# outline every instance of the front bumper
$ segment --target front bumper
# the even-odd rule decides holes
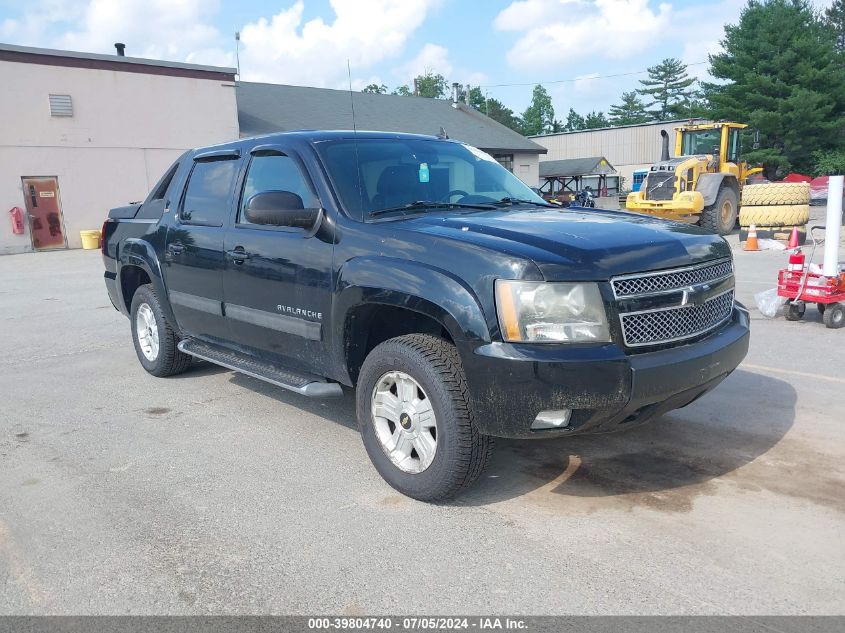
[[[642,191],[629,193],[625,205],[627,211],[651,215],[666,219],[687,222],[696,222],[704,207],[704,198],[700,192],[686,192],[669,200],[648,200],[644,198]]]
[[[747,311],[737,304],[730,321],[719,329],[696,341],[662,350],[627,355],[618,345],[578,346],[489,343],[462,355],[466,377],[472,396],[475,422],[481,432],[493,436],[519,438],[569,435],[615,431],[648,421],[671,410],[685,406],[716,386],[739,365],[747,353],[749,340],[749,321]],[[532,431],[530,426],[542,411],[572,409],[568,425],[564,428]]]

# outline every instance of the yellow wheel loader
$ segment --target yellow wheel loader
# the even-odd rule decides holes
[[[750,175],[761,172],[763,168],[749,168],[748,164],[740,160],[741,147],[740,138],[741,130],[748,127],[744,124],[726,122],[690,125],[676,128],[675,158],[669,158],[669,134],[664,130],[660,132],[664,139],[661,160],[650,167],[648,174],[639,191],[630,193],[626,201],[627,210],[656,216],[667,219],[697,224],[714,233],[725,235],[733,230],[738,216],[740,196],[746,180]]]

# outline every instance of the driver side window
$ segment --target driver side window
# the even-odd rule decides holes
[[[295,160],[286,155],[280,154],[253,155],[249,166],[242,193],[237,222],[243,224],[249,224],[243,212],[248,201],[254,194],[267,191],[286,191],[294,193],[302,200],[303,208],[314,208],[320,206],[319,200]]]

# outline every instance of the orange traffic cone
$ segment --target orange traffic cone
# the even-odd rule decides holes
[[[788,242],[787,249],[795,249],[799,247],[799,236],[797,226],[794,226],[790,235]]]
[[[746,240],[744,248],[745,251],[759,251],[758,236],[757,238],[756,225],[752,223],[748,231]]]

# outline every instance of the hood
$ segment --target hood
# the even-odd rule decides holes
[[[721,237],[709,234],[695,226],[661,220],[640,214],[596,209],[531,209],[483,212],[460,215],[424,215],[401,222],[403,229],[460,241],[532,260],[548,280],[605,280],[617,275],[689,265],[717,258],[731,257],[730,248]]]

